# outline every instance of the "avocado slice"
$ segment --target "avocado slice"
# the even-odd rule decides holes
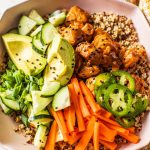
[[[45,67],[46,65],[46,59],[44,58],[39,54],[32,49],[32,38],[28,36],[19,35],[17,34],[9,33],[2,36],[5,46],[9,55],[13,62],[16,66],[19,69],[23,70],[25,74],[31,75],[35,75],[39,74]]]
[[[54,96],[52,103],[52,106],[55,112],[56,111],[61,110],[65,108],[70,106],[71,104],[70,99],[70,95],[69,91],[68,86],[64,86],[66,87],[61,88]]]
[[[66,85],[69,81],[73,73],[75,64],[75,57],[74,50],[70,43],[62,37],[59,35],[55,35],[55,36],[52,43],[49,47],[47,51],[47,60],[48,64],[45,70],[44,75],[44,80],[47,81],[59,81],[61,85],[62,86]]]

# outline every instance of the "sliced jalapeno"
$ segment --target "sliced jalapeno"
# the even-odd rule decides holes
[[[99,87],[103,84],[107,82],[111,83],[115,83],[115,77],[113,76],[109,73],[103,73],[99,75],[98,75],[95,80],[94,89],[95,95]]]
[[[140,97],[136,97],[133,101],[133,102],[130,112],[129,111],[128,117],[135,117],[142,113],[144,111],[145,111],[149,104],[149,100],[148,99],[144,99]]]
[[[131,92],[124,86],[119,84],[113,84],[109,86],[105,95],[104,98],[105,105],[108,111],[113,112],[111,113],[115,115],[116,116],[122,117],[126,115],[127,115],[130,110],[132,103],[133,100]]]
[[[116,120],[119,124],[125,128],[128,128],[134,126],[135,122],[135,119],[134,118],[130,118],[124,117],[126,118],[121,118],[117,117]]]
[[[119,70],[117,71],[112,72],[113,75],[119,78],[118,81],[119,84],[126,86],[130,89],[131,92],[134,92],[135,90],[135,81],[133,77],[127,72]]]

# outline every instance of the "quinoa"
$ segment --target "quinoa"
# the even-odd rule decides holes
[[[138,36],[133,24],[132,20],[127,18],[126,16],[122,16],[112,13],[100,12],[102,13],[95,13],[91,14],[91,17],[90,22],[93,24],[94,28],[100,28],[107,32],[107,33],[111,35],[112,39],[118,42],[123,46],[130,46],[131,44],[139,41],[138,38]]]

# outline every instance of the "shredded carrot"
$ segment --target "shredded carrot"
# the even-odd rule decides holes
[[[120,126],[117,122],[112,120],[108,118],[106,118],[98,114],[95,114],[96,117],[101,120],[108,123],[118,126]]]
[[[81,138],[83,133],[82,132],[78,133],[80,132],[72,132],[71,135],[69,135],[68,143],[71,145],[75,143]]]
[[[79,103],[81,110],[81,111],[83,115],[83,117],[87,117],[90,116],[90,113],[85,102],[82,92],[80,88],[80,86],[77,78],[73,78],[71,81],[71,82],[73,85],[77,95],[78,95],[79,99]]]
[[[45,148],[45,150],[54,150],[55,148],[56,137],[58,129],[58,126],[56,121],[54,120],[51,127],[47,140]]]
[[[109,128],[103,124],[104,123],[99,122],[100,126],[100,132],[101,130],[100,135],[100,136],[104,136],[107,137],[108,140],[113,141],[115,140],[115,135],[116,137],[117,133],[116,131]]]
[[[135,133],[135,127],[131,127],[127,129],[132,133]]]
[[[65,123],[64,118],[61,117],[64,116],[60,113],[54,111],[53,108],[50,108],[50,111],[57,123],[63,135],[64,141],[68,141],[68,137],[66,136],[69,136],[65,133],[67,133],[67,129],[65,124],[64,121]]]
[[[75,150],[84,150],[88,144],[90,140],[93,135],[94,129],[93,131],[94,127],[95,121],[96,120],[94,116],[92,116],[88,123],[87,128],[83,134],[80,140],[77,145],[76,144]]]
[[[129,134],[129,130],[125,129],[121,127],[117,126],[107,123],[105,123],[106,126],[111,129],[115,130],[115,131],[123,133],[127,135]]]
[[[119,135],[126,139],[130,142],[135,144],[139,142],[140,139],[137,135],[130,133],[127,135],[122,133],[118,133]]]
[[[103,108],[101,106],[100,114],[101,112],[101,115],[107,118],[109,118],[113,115],[112,114]]]
[[[81,111],[78,101],[76,93],[74,89],[74,86],[71,84],[68,85],[68,86],[70,93],[72,102],[73,102],[76,114],[78,125],[79,130],[80,132],[85,130],[85,126],[83,117]]]
[[[99,140],[101,140],[109,142],[114,142],[114,139],[108,139],[107,136],[100,135],[99,138]]]
[[[99,138],[100,130],[100,126],[99,122],[95,122],[94,127],[94,133],[93,138],[94,150],[99,150]]]
[[[87,102],[90,106],[93,111],[94,112],[98,112],[100,109],[100,107],[98,107],[97,103],[96,103],[94,98],[91,92],[88,88],[83,81],[80,81],[80,85],[82,93],[83,93],[85,98]]]
[[[69,133],[74,131],[75,121],[75,111],[73,105],[71,105],[71,106],[64,109],[64,115],[66,122],[67,128],[69,132]]]
[[[117,148],[117,144],[113,142],[109,142],[101,140],[100,139],[100,143],[103,144],[103,145],[111,150],[115,150]]]

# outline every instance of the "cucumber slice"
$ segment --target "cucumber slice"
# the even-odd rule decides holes
[[[27,116],[30,117],[33,110],[33,108],[31,104],[29,104],[28,107],[27,112]]]
[[[25,35],[29,34],[36,25],[36,22],[28,17],[26,16],[22,16],[21,18],[18,26],[19,34],[24,35]]]
[[[45,82],[42,88],[42,96],[52,96],[53,95],[59,90],[60,86],[60,82]]]
[[[8,107],[13,110],[19,111],[20,109],[19,102],[17,101],[15,101],[1,97],[2,98],[2,102]]]
[[[66,86],[62,88],[55,94],[52,104],[53,109],[56,111],[63,109],[70,106],[71,102],[70,104],[70,95],[69,91],[68,86]]]
[[[36,35],[41,31],[42,27],[42,25],[38,26],[33,32],[31,32],[30,36],[32,37]]]
[[[36,134],[35,135],[34,142],[34,146],[38,147],[39,148],[44,148],[46,143],[47,138],[46,133],[47,127],[42,125],[40,125],[37,130]]]
[[[45,109],[46,106],[52,101],[53,97],[47,97],[49,98],[42,97],[41,92],[42,91],[31,91],[33,103],[33,110],[34,114],[38,113],[39,112],[44,109]]]
[[[56,142],[64,141],[63,135],[59,127],[56,138]]]
[[[57,29],[50,23],[45,23],[47,24],[43,25],[42,30],[42,36],[41,34],[42,42],[45,44],[50,44],[52,41],[55,35],[58,34]]]
[[[8,32],[8,33],[12,33],[16,34],[20,33],[18,32],[18,28],[12,28],[14,29],[10,29]]]
[[[58,26],[64,23],[66,16],[65,12],[63,12],[58,14],[57,14],[49,18],[49,22],[55,26]]]
[[[36,10],[32,10],[29,15],[29,19],[30,18],[36,22],[38,24],[36,25],[41,25],[45,23],[44,19],[42,18]]]
[[[9,115],[13,110],[8,107],[4,104],[3,103],[0,97],[0,105],[5,114]]]
[[[28,118],[25,114],[21,114],[21,118],[23,123],[27,128],[28,125]]]
[[[35,50],[36,51],[41,54],[45,54],[46,48],[47,50],[47,45],[43,45],[43,43],[41,41],[41,32],[38,33],[38,34],[34,36],[32,41],[33,47]]]

